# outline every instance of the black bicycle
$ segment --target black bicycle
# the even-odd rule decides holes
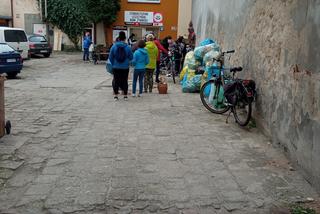
[[[167,55],[162,55],[161,59],[160,60],[160,70],[165,72],[165,75],[168,77],[172,77],[174,85],[176,83],[175,78],[176,73],[175,70],[175,64],[174,53],[173,55],[172,51],[169,51]]]
[[[225,54],[233,53],[236,51],[232,50],[233,51],[222,52],[221,56],[216,60],[219,65],[215,68],[219,70],[218,74],[204,84],[201,88],[200,94],[201,100],[204,106],[210,111],[214,113],[221,114],[231,110],[227,118],[227,121],[232,112],[237,123],[241,126],[246,126],[249,122],[251,118],[252,108],[252,103],[256,94],[254,81],[250,80],[244,80],[235,78],[235,73],[242,71],[242,67],[224,68],[224,58]],[[232,74],[231,78],[224,75],[224,71],[226,71],[229,70]]]

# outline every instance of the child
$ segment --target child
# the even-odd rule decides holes
[[[147,51],[144,49],[146,45],[144,41],[143,40],[139,40],[137,46],[138,44],[138,49],[134,52],[132,64],[134,65],[133,81],[132,86],[132,96],[135,97],[136,95],[136,85],[138,77],[139,79],[139,92],[138,97],[140,97],[142,95],[143,91],[143,80],[145,72],[146,65],[149,64],[149,57]]]

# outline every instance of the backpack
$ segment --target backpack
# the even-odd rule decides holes
[[[126,48],[125,50],[126,46],[118,46],[115,54],[115,58],[119,63],[123,63],[126,59],[127,57]]]

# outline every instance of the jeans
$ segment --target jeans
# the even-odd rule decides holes
[[[142,94],[143,92],[143,82],[145,71],[145,69],[135,69],[133,75],[132,90],[132,94],[136,94],[136,84],[139,77],[139,94]]]
[[[89,48],[84,48],[83,59],[84,62],[86,60],[89,61]]]
[[[128,89],[128,79],[129,69],[119,69],[113,68],[114,79],[113,80],[113,86],[114,94],[117,95],[119,94],[119,88],[121,88],[124,93],[125,97],[127,95]]]
[[[157,61],[156,68],[156,78],[155,82],[159,83],[161,81],[159,81],[160,67],[160,61]]]

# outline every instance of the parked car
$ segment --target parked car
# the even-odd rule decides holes
[[[7,44],[5,43],[0,43],[0,74],[5,73],[7,74],[9,78],[15,78],[18,73],[20,73],[21,70],[23,66],[23,60],[19,52],[18,52],[13,48]]]
[[[35,34],[31,35],[28,35],[29,45],[29,52],[31,56],[36,54],[40,54],[44,56],[44,57],[48,57],[50,56],[52,52],[52,48],[44,36]]]
[[[16,50],[16,51],[20,52],[21,55],[23,59],[28,59],[29,57],[28,53],[29,51],[29,46],[27,36],[24,30],[19,28],[1,27],[0,28],[0,43],[6,43]]]

